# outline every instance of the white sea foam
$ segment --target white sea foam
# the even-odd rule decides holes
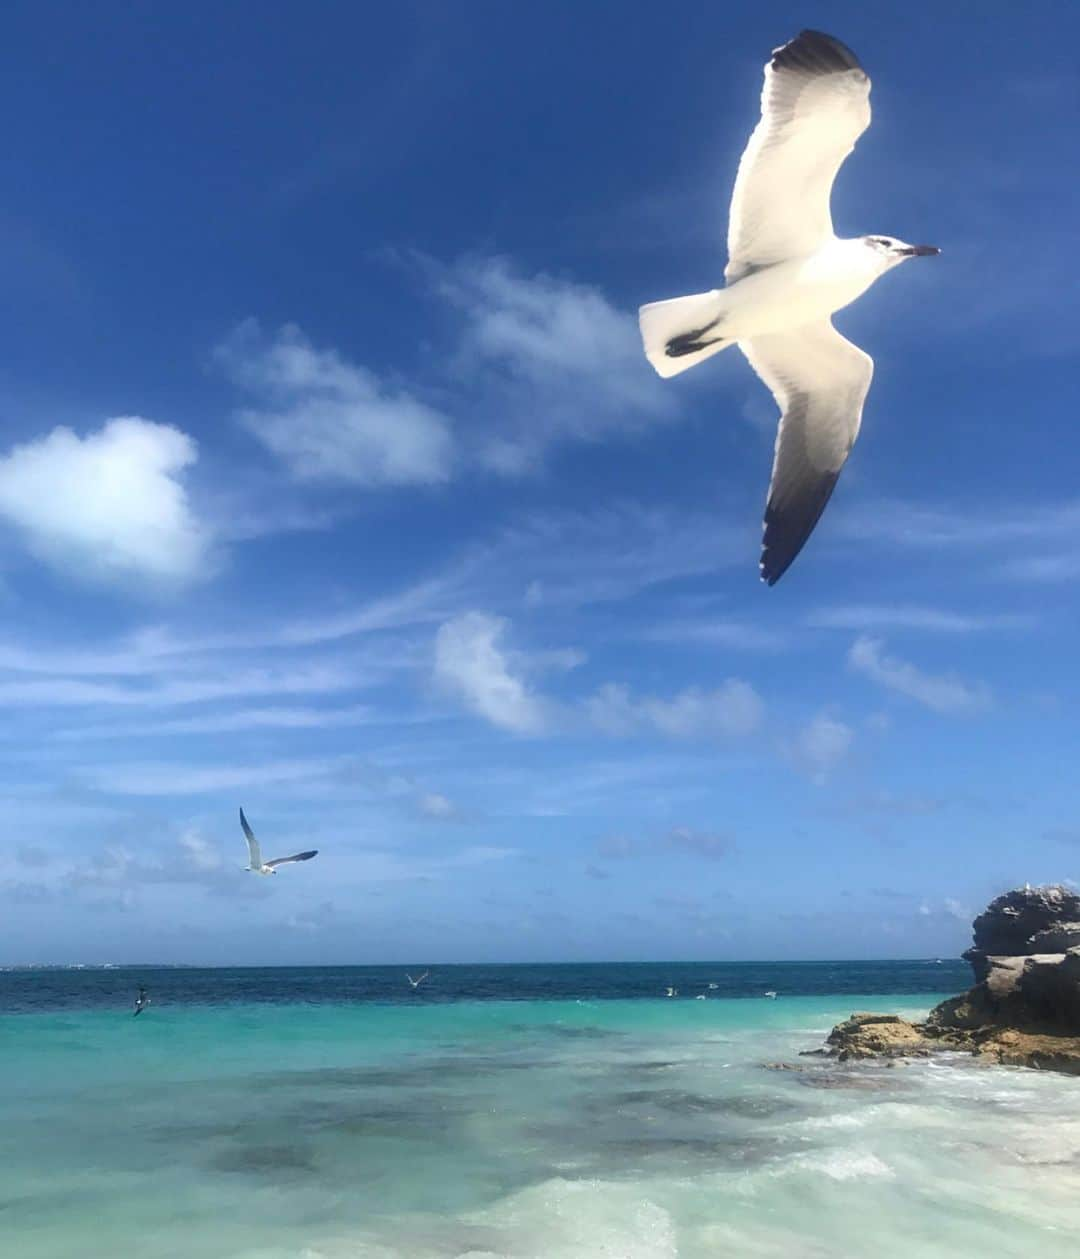
[[[840,1149],[822,1153],[799,1155],[789,1161],[788,1170],[796,1169],[810,1171],[837,1181],[880,1179],[895,1179],[895,1171],[875,1154],[867,1150],[856,1150]]]

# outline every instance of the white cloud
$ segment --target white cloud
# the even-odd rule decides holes
[[[676,407],[670,391],[664,391],[644,360],[634,315],[614,308],[596,288],[541,273],[526,277],[503,258],[473,258],[447,268],[426,264],[437,292],[463,313],[464,321],[460,358],[471,379],[480,371],[493,394],[491,407],[501,412],[497,435],[481,442],[480,460],[501,473],[518,474],[537,462],[548,445],[559,440],[595,440],[610,432],[632,430],[673,417]]]
[[[643,631],[639,637],[652,642],[687,644],[716,648],[720,647],[743,651],[778,651],[789,645],[791,637],[782,631],[732,619],[706,618],[695,619],[685,618],[663,621]]]
[[[124,738],[148,735],[157,737],[176,734],[212,734],[264,729],[303,730],[362,726],[378,719],[373,709],[363,704],[340,708],[254,708],[149,722],[86,726],[59,731],[56,738],[67,741],[88,738]]]
[[[297,479],[375,486],[439,483],[449,479],[454,458],[454,443],[449,418],[405,391],[392,389],[365,367],[349,362],[334,350],[317,350],[294,324],[282,328],[275,339],[267,341],[255,321],[249,319],[217,350],[217,358],[233,381],[253,396],[256,405],[239,413],[241,423],[288,466]]]
[[[954,898],[946,897],[943,903],[944,912],[949,916],[956,920],[966,924],[971,922],[973,918],[972,912],[969,906],[965,905]]]
[[[614,835],[601,840],[596,847],[596,856],[608,860],[626,860],[672,853],[680,853],[708,860],[721,860],[730,855],[736,847],[731,837],[723,834],[699,831],[687,826],[679,826],[658,837],[646,838],[633,838],[623,835]],[[606,872],[600,870],[595,877],[607,877]]]
[[[1033,624],[1031,616],[963,614],[941,609],[911,605],[851,605],[820,608],[810,613],[805,620],[808,625],[817,628],[831,628],[864,631],[894,628],[920,630],[953,634],[963,634],[995,629],[1024,628]]]
[[[101,430],[82,437],[62,426],[37,441],[14,447],[0,462],[0,516],[20,531],[30,552],[59,570],[96,582],[151,580],[168,583],[188,581],[204,574],[209,566],[210,531],[194,517],[183,480],[184,471],[197,461],[196,442],[176,428],[135,417],[110,419]]]
[[[983,505],[963,503],[948,506],[899,500],[879,500],[852,508],[840,515],[838,524],[844,533],[864,539],[875,539],[894,545],[935,550],[1000,548],[1012,544],[1036,545],[1044,551],[1051,542],[1074,546],[1077,528],[1080,523],[1080,500],[1068,499],[1052,503],[997,503],[989,510]]]
[[[305,784],[346,772],[353,764],[352,758],[343,755],[321,759],[269,761],[246,765],[192,765],[174,762],[147,762],[87,768],[80,775],[91,787],[104,792],[133,796],[175,796],[207,793],[257,786],[278,788],[286,784]]]
[[[129,888],[139,884],[195,883],[211,888],[220,887],[222,877],[228,870],[220,848],[213,845],[194,827],[183,832],[173,844],[148,851],[142,847],[137,854],[122,844],[112,843],[84,862],[69,869],[64,877],[70,887]]]
[[[524,734],[539,734],[546,726],[548,720],[544,702],[531,692],[525,681],[514,672],[510,658],[501,645],[508,623],[505,619],[475,611],[463,614],[444,623],[436,634],[434,678],[438,686],[462,700],[467,707],[500,728]]]
[[[456,820],[460,818],[460,811],[453,801],[444,795],[437,793],[422,793],[416,802],[418,811],[425,817],[437,820]]]
[[[436,635],[434,679],[438,687],[464,701],[466,707],[501,728],[534,735],[585,724],[614,737],[653,732],[672,739],[733,737],[750,734],[762,724],[763,703],[751,684],[731,677],[712,690],[690,687],[669,698],[634,695],[626,685],[610,683],[579,701],[560,703],[534,690],[525,678],[527,673],[576,666],[582,658],[579,652],[541,651],[528,654],[503,647],[509,621],[481,612],[469,612],[444,623]]]
[[[213,847],[197,830],[189,829],[182,834],[178,842],[187,867],[201,873],[214,872],[223,868],[224,863],[220,849]]]
[[[927,674],[911,663],[885,653],[881,641],[861,636],[855,641],[848,655],[849,667],[890,690],[912,699],[928,708],[941,713],[963,713],[983,710],[991,705],[989,689],[982,683],[969,684],[955,677]]]
[[[817,716],[799,731],[792,744],[792,754],[796,764],[805,770],[816,782],[823,782],[833,770],[837,768],[848,755],[853,741],[854,733],[850,726],[823,713]]]
[[[729,737],[750,734],[760,726],[764,709],[761,699],[749,683],[732,677],[711,691],[696,687],[688,688],[668,699],[647,696],[635,697],[625,685],[607,683],[585,702],[584,708],[590,722],[603,732],[615,735],[629,735],[643,731],[653,731],[672,738]]]
[[[15,706],[83,707],[88,706],[153,707],[204,703],[210,701],[258,695],[323,693],[351,689],[360,680],[355,672],[333,665],[314,665],[292,669],[268,668],[216,672],[192,676],[164,677],[147,686],[109,683],[60,676],[0,681],[0,703]]]

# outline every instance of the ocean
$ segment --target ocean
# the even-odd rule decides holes
[[[799,1056],[855,1008],[918,1014],[970,983],[966,965],[928,962],[437,967],[414,994],[401,968],[19,971],[0,972],[0,1233],[12,1259],[593,1259],[917,1257],[1051,1259],[1080,1254],[1080,1079],[977,1064],[968,1057],[850,1067]],[[154,1002],[138,1019],[130,1011],[140,982]],[[799,1063],[801,1071],[769,1069],[777,1061]]]

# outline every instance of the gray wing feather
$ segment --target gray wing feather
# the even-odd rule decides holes
[[[242,808],[240,808],[240,821],[249,849],[249,861],[252,868],[259,869],[262,865],[262,860],[259,844],[245,816]]]
[[[266,863],[268,867],[273,868],[285,864],[306,861],[317,855],[318,850],[311,850],[289,856],[271,860]]]
[[[738,344],[753,368],[772,393],[782,411],[765,514],[761,577],[771,586],[782,576],[805,544],[827,504],[859,430],[863,406],[873,375],[873,360],[826,322],[788,332],[755,338]]]
[[[807,31],[775,51],[765,70],[760,119],[741,158],[730,207],[726,279],[729,285],[748,273],[782,260],[811,254],[833,234],[830,206],[831,189],[839,168],[870,121],[870,81],[852,51],[835,38],[815,31]]]

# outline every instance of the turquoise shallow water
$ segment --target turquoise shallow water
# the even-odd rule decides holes
[[[778,1072],[764,1065],[818,1045],[828,1027],[855,1008],[926,1010],[941,993],[717,997],[715,993],[760,981],[717,967],[679,971],[680,997],[450,998],[447,993],[490,981],[434,972],[429,994],[401,997],[401,972],[369,973],[365,997],[333,1001],[343,972],[309,972],[307,986],[290,971],[273,1001],[274,972],[143,972],[156,1003],[137,1020],[125,1009],[133,978],[116,972],[1,977],[0,1022],[0,1223],[6,1252],[27,1259],[136,1256],[148,1259],[399,1259],[606,1256],[635,1259],[682,1256],[1074,1256],[1080,1243],[1080,1085],[1075,1079],[954,1062],[844,1068],[805,1059],[806,1072]],[[516,981],[518,968],[500,968],[490,986],[515,991],[579,981],[564,974]],[[593,984],[593,989],[658,988],[656,969]],[[776,988],[797,988],[792,971],[773,967]],[[918,983],[892,973],[883,986]]]

